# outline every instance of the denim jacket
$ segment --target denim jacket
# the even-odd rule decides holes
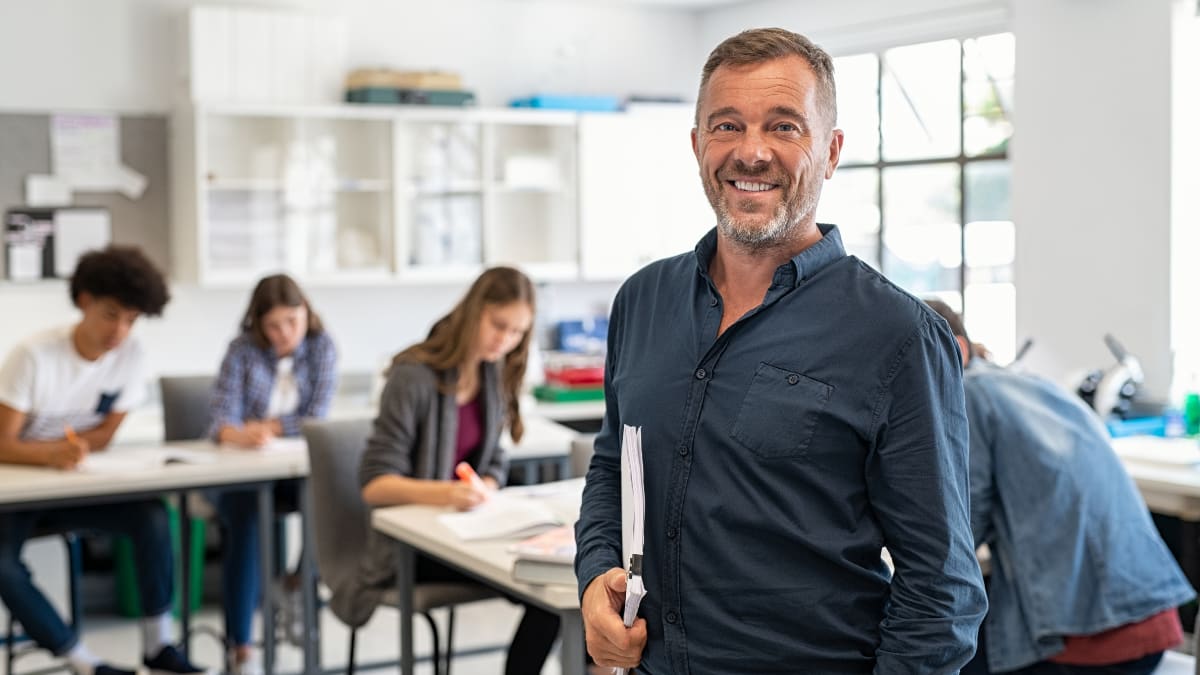
[[[970,433],[971,516],[976,546],[987,542],[993,555],[988,614],[984,622],[990,671],[1009,671],[1049,658],[1064,649],[1063,636],[1093,634],[1141,620],[1192,599],[1194,592],[1153,525],[1143,500],[1109,443],[1108,435],[1097,416],[1076,398],[1044,380],[1007,371],[977,359],[971,362],[964,378]]]

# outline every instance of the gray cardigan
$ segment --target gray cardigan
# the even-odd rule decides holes
[[[454,373],[439,373],[425,364],[402,361],[391,368],[381,399],[379,412],[360,464],[359,476],[362,487],[382,475],[400,475],[420,479],[452,480],[457,438],[458,408],[453,391],[445,393],[439,390],[438,383],[448,383]],[[359,572],[343,579],[334,590],[329,606],[344,623],[353,628],[365,624],[381,600],[383,592],[395,585],[396,564],[396,542],[371,529],[365,555],[360,558]],[[498,364],[486,363],[481,368],[480,391],[483,427],[482,446],[466,459],[480,475],[490,475],[502,486],[507,476],[507,454],[498,442],[505,421],[505,408]]]

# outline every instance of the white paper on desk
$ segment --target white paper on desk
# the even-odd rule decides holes
[[[181,448],[149,447],[147,448],[134,448],[112,449],[89,453],[78,466],[78,470],[88,473],[107,474],[116,474],[145,471],[161,467],[172,463],[205,464],[214,462],[217,458],[215,454]]]
[[[438,520],[463,541],[528,536],[551,527],[565,524],[563,519],[552,506],[539,500],[505,494],[501,491],[473,510],[439,515]]]
[[[636,620],[638,611],[646,592],[642,575],[632,573],[631,562],[633,555],[641,557],[644,551],[645,491],[641,428],[624,424],[621,448],[622,462],[622,480],[627,483],[622,490],[622,522],[628,525],[630,534],[623,563],[631,570],[627,577],[627,586],[623,619],[625,627],[631,627]],[[624,675],[627,671],[622,668],[614,668],[615,675]]]
[[[264,454],[274,454],[307,453],[307,446],[305,440],[301,437],[276,437],[265,445],[258,448],[250,448],[228,443],[222,443],[219,448],[226,451],[249,452],[256,452]]]
[[[55,276],[61,278],[70,277],[80,256],[90,250],[101,249],[111,242],[111,220],[109,212],[105,209],[59,209],[54,212],[54,234],[53,239]]]

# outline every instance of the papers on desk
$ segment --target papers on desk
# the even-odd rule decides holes
[[[129,473],[148,470],[174,463],[201,464],[211,463],[218,458],[212,453],[178,448],[152,447],[141,448],[112,449],[88,454],[78,466],[78,470],[86,473],[109,474]]]
[[[1178,438],[1165,438],[1153,436],[1131,436],[1112,440],[1112,445],[1115,451],[1122,460],[1141,463],[1180,467],[1191,467],[1200,463],[1200,444],[1196,439]]]
[[[554,526],[568,525],[577,520],[582,492],[583,478],[541,485],[509,488],[492,495],[490,499],[471,511],[441,514],[437,519],[461,540],[474,540],[500,538],[527,537]]]
[[[267,454],[307,453],[307,446],[303,436],[294,437],[277,437],[265,445],[259,448],[248,448],[233,444],[223,443],[219,446],[221,450],[226,451],[257,452]]]

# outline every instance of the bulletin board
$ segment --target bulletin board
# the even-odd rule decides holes
[[[139,245],[152,261],[169,274],[170,254],[170,204],[169,200],[168,119],[167,115],[120,115],[120,158],[127,165],[147,178],[146,190],[136,201],[116,192],[76,192],[71,206],[106,207],[111,215],[113,243]],[[50,113],[0,113],[0,214],[11,208],[25,206],[25,179],[28,174],[48,174],[51,169]],[[0,255],[0,279],[5,279],[4,260]]]

